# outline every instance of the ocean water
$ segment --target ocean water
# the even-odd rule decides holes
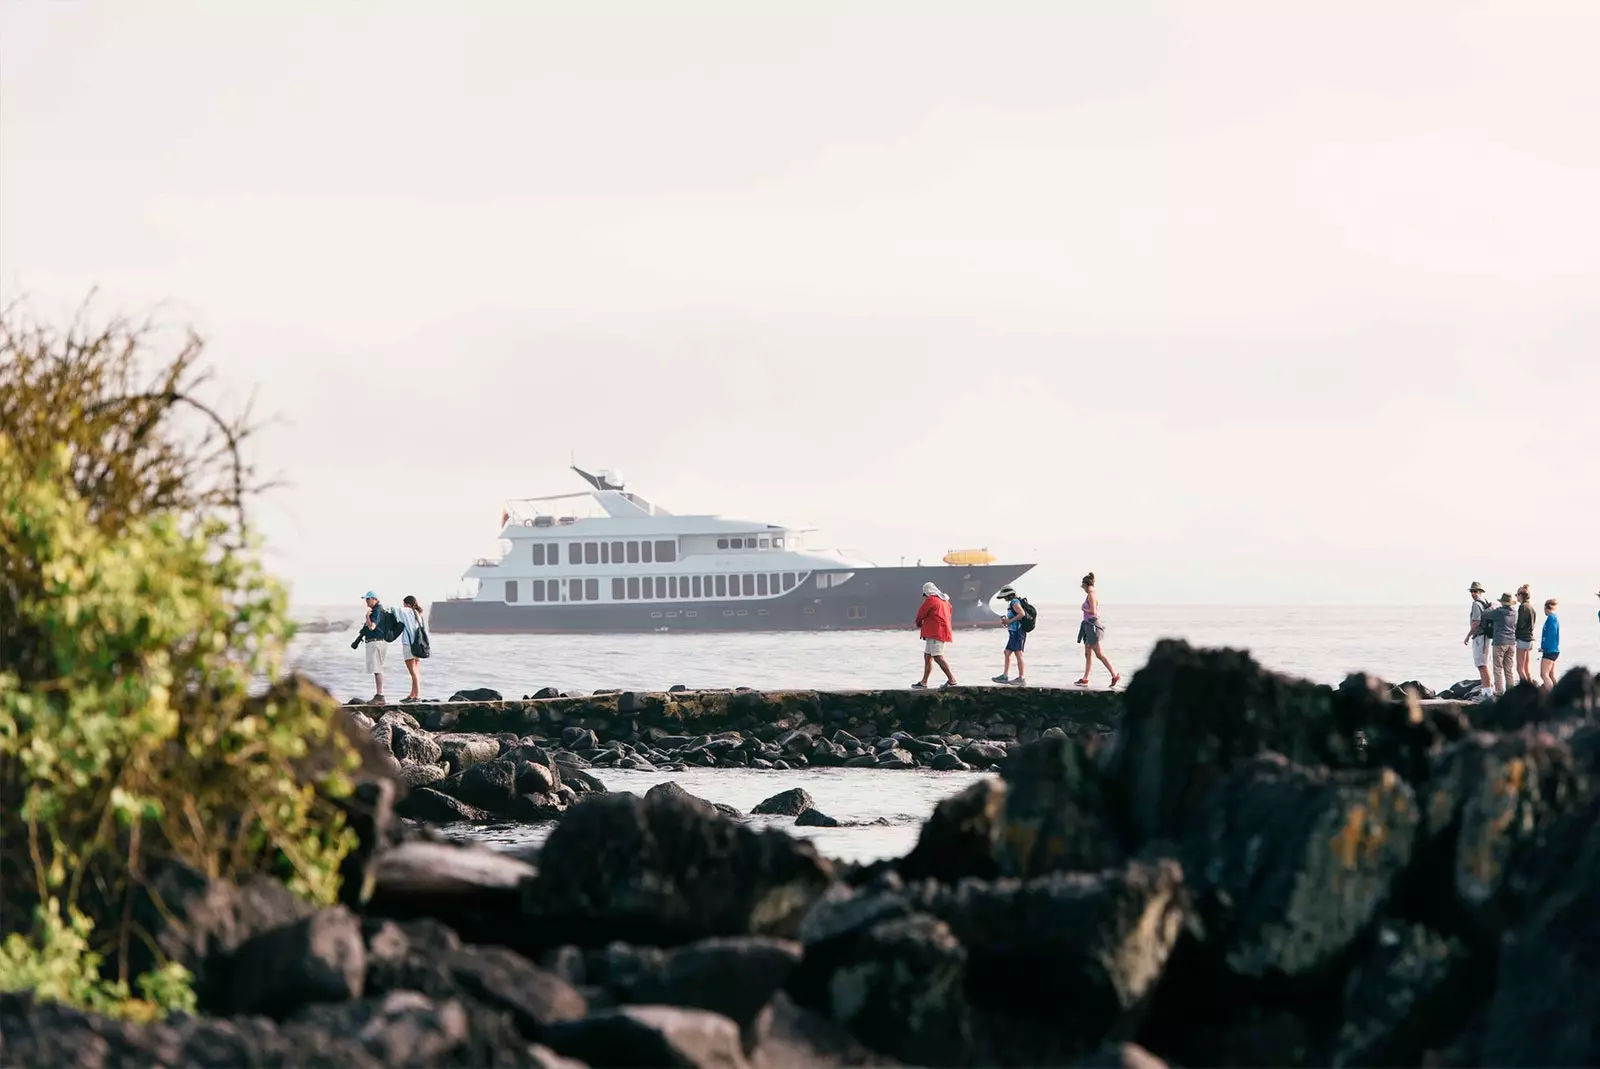
[[[908,686],[921,675],[921,642],[907,630],[701,636],[669,633],[569,636],[433,636],[433,657],[423,662],[423,696],[445,698],[458,689],[487,686],[515,699],[548,685],[572,692],[602,688],[663,689],[669,686],[840,689]],[[1104,648],[1127,682],[1161,637],[1181,637],[1196,645],[1243,647],[1269,668],[1321,682],[1336,683],[1351,671],[1366,670],[1394,682],[1416,679],[1438,689],[1476,674],[1463,642],[1469,605],[1456,607],[1304,607],[1107,606]],[[639,792],[670,778],[694,794],[747,811],[764,798],[794,786],[805,787],[820,810],[848,825],[837,829],[794,828],[787,818],[751,818],[811,838],[830,856],[861,860],[902,855],[914,842],[921,822],[941,798],[960,790],[979,774],[835,769],[772,771],[694,769],[671,774],[595,769],[609,789]],[[1037,685],[1070,686],[1083,671],[1082,648],[1074,643],[1079,613],[1075,606],[1041,605],[1039,628],[1028,638],[1028,680]],[[353,632],[299,636],[290,647],[290,663],[342,699],[372,695],[361,652],[348,648]],[[947,655],[959,682],[984,683],[1002,667],[1003,633],[959,632]],[[1589,613],[1564,613],[1562,668],[1600,663],[1600,625]],[[455,829],[451,833],[503,846],[539,842],[550,827],[508,825]],[[395,645],[390,653],[385,690],[393,700],[405,695],[409,685]],[[306,607],[296,617],[353,618],[357,607]],[[1109,679],[1097,663],[1092,685],[1103,688]]]
[[[670,686],[841,689],[908,686],[922,674],[921,643],[909,625],[907,630],[709,635],[666,633],[602,635],[432,635],[433,656],[423,662],[423,696],[445,698],[460,688],[490,687],[513,699],[550,685],[569,692],[605,688],[664,689]],[[1438,689],[1476,674],[1464,645],[1469,605],[1456,607],[1298,607],[1107,606],[1104,650],[1127,682],[1162,637],[1184,638],[1196,645],[1243,647],[1269,668],[1321,682],[1336,683],[1351,671],[1366,670],[1394,682],[1417,679]],[[1039,627],[1028,637],[1028,680],[1036,685],[1069,686],[1083,673],[1083,651],[1074,641],[1080,614],[1076,606],[1041,605]],[[371,697],[373,680],[364,670],[362,651],[349,649],[352,632],[302,635],[290,646],[291,663],[340,698]],[[985,683],[1002,668],[1003,632],[958,632],[946,655],[960,683]],[[1564,613],[1562,668],[1600,662],[1600,625],[1591,613]],[[398,644],[390,646],[385,689],[392,698],[404,697],[409,687]],[[362,606],[306,607],[296,618],[354,619]],[[1110,679],[1096,663],[1092,685],[1105,686]]]

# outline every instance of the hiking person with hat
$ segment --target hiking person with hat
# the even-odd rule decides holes
[[[1482,622],[1484,615],[1494,607],[1483,595],[1487,589],[1474,580],[1469,587],[1469,596],[1473,599],[1469,619],[1469,629],[1462,643],[1471,647],[1474,666],[1478,669],[1480,680],[1480,694],[1487,694],[1492,687],[1489,660],[1489,635],[1484,631]]]
[[[933,665],[937,664],[947,678],[940,687],[941,691],[957,684],[944,655],[944,646],[953,640],[951,603],[948,597],[931,581],[922,586],[923,600],[913,621],[924,641],[924,670],[921,680],[913,685],[913,689],[927,689]]]
[[[994,683],[1018,686],[1027,686],[1023,653],[1027,634],[1032,628],[1036,615],[1014,588],[1008,585],[1000,590],[997,596],[1007,602],[1007,610],[1003,621],[1006,625],[1008,634],[1004,657],[1004,666],[1001,674],[991,678]],[[1017,673],[1015,677],[1009,676],[1012,656],[1016,657]]]
[[[372,704],[386,704],[383,686],[383,673],[388,643],[396,637],[391,632],[397,628],[398,618],[391,612],[383,607],[377,594],[371,589],[362,597],[368,609],[363,625],[351,646],[352,650],[365,644],[365,669],[375,677],[375,694],[371,700]]]
[[[1513,595],[1504,592],[1500,597],[1498,606],[1484,613],[1483,618],[1492,627],[1491,656],[1494,692],[1496,696],[1503,695],[1515,680],[1516,629],[1517,615]]]

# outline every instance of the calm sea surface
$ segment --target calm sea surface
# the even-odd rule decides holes
[[[572,692],[601,688],[664,689],[669,686],[840,689],[907,686],[921,676],[921,644],[909,627],[905,632],[843,632],[698,636],[672,633],[570,636],[433,636],[433,657],[423,662],[424,696],[443,699],[458,689],[487,686],[515,699],[548,685]],[[1469,606],[1451,607],[1215,607],[1107,606],[1105,650],[1127,681],[1160,637],[1182,637],[1196,645],[1244,647],[1271,669],[1334,684],[1351,671],[1367,670],[1393,682],[1417,679],[1438,689],[1476,674],[1462,642]],[[673,778],[692,793],[746,810],[764,798],[793,786],[803,786],[825,813],[853,826],[831,829],[798,829],[831,856],[864,859],[899,855],[914,843],[919,824],[938,800],[970,783],[976,774],[831,769],[794,771],[698,770],[656,774],[596,769],[608,789],[642,792],[656,783]],[[289,650],[292,664],[342,699],[371,696],[373,679],[364,672],[362,652],[349,649],[352,632],[298,636]],[[1079,614],[1075,606],[1040,606],[1039,628],[1028,638],[1028,678],[1035,685],[1067,686],[1083,672],[1082,648],[1074,643]],[[1000,671],[1003,634],[959,632],[947,655],[959,681],[979,684]],[[1600,663],[1600,627],[1592,613],[1564,613],[1562,667]],[[549,828],[508,826],[471,829],[470,836],[506,845],[538,842]],[[385,690],[395,700],[409,688],[398,645],[391,647]],[[297,611],[296,618],[354,619],[362,609],[310,605]],[[1093,684],[1104,687],[1109,679],[1097,664]]]

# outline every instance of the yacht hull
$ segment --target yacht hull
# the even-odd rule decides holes
[[[953,623],[957,629],[996,626],[1000,618],[988,603],[997,591],[1032,569],[1032,564],[1005,565],[857,568],[841,586],[819,587],[816,577],[836,574],[828,571],[814,572],[807,582],[777,597],[653,601],[550,603],[510,603],[465,599],[434,602],[429,611],[428,625],[435,634],[602,633],[659,632],[822,631],[909,628],[922,597],[921,586],[931,580],[952,598]]]

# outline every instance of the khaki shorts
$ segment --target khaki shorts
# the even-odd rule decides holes
[[[388,644],[380,640],[364,642],[366,671],[371,674],[376,674],[382,671],[385,663]]]
[[[1489,644],[1486,636],[1479,635],[1473,637],[1471,645],[1474,666],[1482,668],[1489,666]]]
[[[943,655],[946,643],[942,640],[929,638],[925,640],[925,655],[931,657],[938,657]]]

